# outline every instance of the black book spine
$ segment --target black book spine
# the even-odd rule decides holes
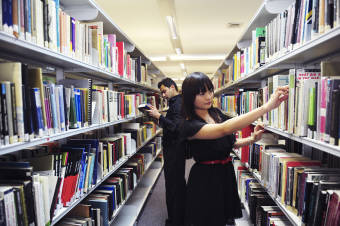
[[[11,83],[11,89],[12,105],[12,110],[13,126],[13,134],[14,136],[18,135],[18,124],[17,120],[16,105],[16,99],[15,84],[13,83]]]
[[[35,99],[35,92],[33,88],[31,89],[30,89],[31,105],[33,126],[34,132],[37,134],[39,134],[39,124],[36,104]]]
[[[333,123],[330,123],[330,143],[336,145],[338,145],[338,136],[337,136],[339,128],[338,129],[339,123],[339,111],[338,113],[340,102],[340,90],[336,89],[338,90],[333,90],[331,95],[332,95],[332,103],[331,111],[332,109],[331,115],[331,119],[329,120]]]
[[[88,79],[88,110],[87,108],[88,112],[88,124],[89,126],[92,125],[92,79]]]
[[[0,101],[0,141],[2,146],[4,143],[4,139],[3,128],[2,115],[3,113],[1,101]],[[0,84],[0,94],[2,91],[2,87]],[[1,96],[0,95],[0,100],[1,100]]]
[[[301,0],[296,0],[295,5],[295,11],[293,27],[293,33],[292,37],[291,44],[296,44],[298,33],[299,28],[300,12],[301,4]]]
[[[84,103],[85,105],[84,98],[84,92],[83,90],[79,90],[80,92],[80,102],[81,118],[81,127],[84,127],[85,119],[85,107]]]
[[[43,5],[43,23],[44,37],[45,47],[49,47],[48,46],[49,41],[48,30],[49,26],[48,13],[48,0],[44,0],[42,1]],[[47,43],[47,46],[46,45]]]
[[[20,226],[24,226],[24,221],[23,210],[21,204],[21,200],[20,193],[19,189],[15,188],[14,189],[14,197],[15,203],[16,215],[17,225]]]
[[[8,119],[7,103],[6,98],[7,93],[6,92],[6,87],[5,83],[2,83],[1,85],[2,89],[1,92],[1,96],[2,114],[2,119],[3,127],[2,125],[3,130],[2,133],[5,137],[7,140],[6,136],[7,137],[9,136]],[[6,142],[5,143],[6,145]]]
[[[0,198],[0,226],[6,226],[6,220],[5,207],[4,198],[2,198],[4,197]]]

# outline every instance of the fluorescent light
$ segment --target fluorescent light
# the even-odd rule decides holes
[[[165,56],[157,56],[153,57],[149,57],[150,60],[154,62],[161,61],[167,61],[167,57]]]
[[[169,60],[174,61],[193,61],[200,60],[198,61],[213,60],[223,60],[225,59],[225,55],[223,54],[185,54],[177,55],[173,54],[173,55],[164,56],[159,56],[149,57],[150,60],[154,62],[161,61],[165,61]]]
[[[215,55],[213,54],[203,55],[199,54],[190,54],[192,55],[186,54],[183,54],[179,55],[171,55],[169,56],[170,60],[174,61],[178,61],[193,60],[221,60],[225,59],[225,55],[221,54],[222,55],[216,54]]]
[[[179,48],[175,48],[176,53],[179,55],[183,54],[182,53],[181,49]]]
[[[166,18],[171,34],[171,35],[173,39],[177,39],[177,34],[175,25],[174,20],[175,19],[171,16],[166,16]]]
[[[182,70],[185,70],[185,67],[184,63],[180,63],[180,66]]]
[[[171,78],[175,81],[182,81],[186,78]]]

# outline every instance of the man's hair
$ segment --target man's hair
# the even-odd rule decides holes
[[[165,78],[161,81],[158,83],[158,88],[159,88],[163,85],[166,87],[170,88],[172,84],[173,86],[174,84],[174,86],[177,92],[178,90],[176,83],[172,80],[173,79],[166,77],[168,78]]]

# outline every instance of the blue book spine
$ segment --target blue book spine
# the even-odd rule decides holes
[[[12,25],[12,0],[3,0],[2,3],[3,18],[3,22],[4,26],[5,24],[9,27],[13,26]]]
[[[39,131],[44,129],[43,116],[42,114],[41,99],[40,89],[39,88],[35,88],[33,89],[34,91],[34,95],[36,108],[37,120]]]
[[[60,119],[61,129],[61,131],[65,131],[65,117],[64,112],[65,114],[64,107],[64,100],[63,89],[63,85],[58,85],[57,88],[58,86],[59,102]]]
[[[83,190],[84,186],[84,184],[86,172],[87,162],[86,164],[87,153],[85,152],[84,151],[82,155],[81,166],[81,172],[79,186],[79,190]]]
[[[1,4],[3,5],[1,5],[2,7],[2,16],[1,14],[2,18],[0,19],[2,19],[2,23],[3,25],[8,24],[7,19],[7,13],[8,11],[7,2],[3,0]]]
[[[101,215],[103,219],[103,226],[108,226],[109,221],[108,212],[108,204],[106,200],[97,200],[91,199],[87,201],[91,206],[95,208],[99,208],[100,210]]]
[[[75,36],[75,20],[72,16],[71,18],[71,29],[72,41],[71,39],[72,45],[72,51],[75,52],[75,41],[76,43]]]
[[[59,13],[60,1],[58,0],[53,0],[55,1],[56,15],[56,26],[57,42],[57,47],[59,51],[60,48],[60,36],[59,21]]]
[[[88,188],[89,188],[91,184],[96,184],[93,179],[93,181],[91,180],[95,177],[93,177],[94,171],[95,155],[96,154],[92,154],[93,156],[93,157],[90,164],[90,169],[89,173],[88,186],[87,184]]]
[[[105,186],[99,186],[98,189],[100,190],[104,190],[113,191],[112,194],[112,205],[114,211],[116,209],[115,202],[116,197],[115,196],[115,189],[116,191],[115,185],[107,185]]]
[[[57,131],[58,128],[57,113],[55,90],[55,84],[51,83],[49,84],[50,88],[50,95],[52,96],[50,96],[52,112],[52,118],[54,131]]]
[[[80,100],[80,91],[79,89],[75,89],[75,104],[76,114],[76,118],[78,126],[79,127],[81,127],[81,116],[80,103],[81,105]]]
[[[28,22],[27,20],[28,25],[28,29],[27,32],[31,33],[31,0],[27,0],[27,6],[26,4],[27,10],[26,12],[28,16]]]

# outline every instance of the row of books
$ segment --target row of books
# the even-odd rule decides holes
[[[222,69],[214,81],[215,88],[221,88],[230,81],[236,81],[242,77],[247,75],[266,63],[270,62],[284,54],[323,34],[336,27],[340,24],[340,13],[339,9],[340,5],[339,1],[315,0],[296,0],[285,10],[264,27],[258,27],[252,31],[252,39],[249,47],[242,49],[233,55],[232,62],[227,69]]]
[[[268,78],[267,85],[258,90],[249,90],[238,92],[234,95],[221,95],[217,103],[222,109],[232,114],[244,114],[260,106],[268,101],[272,93],[280,86],[289,86],[289,99],[281,104],[279,107],[264,115],[262,119],[265,125],[269,125],[295,135],[320,140],[335,145],[339,145],[340,130],[339,121],[339,115],[337,111],[340,101],[339,97],[340,82],[338,62],[323,62],[321,64],[321,70],[315,69],[291,69],[288,74],[275,75]]]
[[[337,193],[333,190],[338,190],[340,186],[339,180],[340,176],[339,168],[326,168],[320,160],[313,160],[308,157],[303,156],[297,153],[287,152],[287,146],[280,144],[276,138],[270,134],[264,134],[263,138],[251,146],[249,150],[249,156],[248,165],[251,170],[258,175],[258,177],[268,193],[288,210],[300,218],[302,223],[309,225],[334,225],[328,222],[335,222],[335,216],[340,215],[339,208],[333,208],[333,205],[338,206],[338,201],[331,200],[332,194]]]
[[[62,132],[72,129],[86,127],[95,124],[100,124],[135,117],[141,114],[138,110],[138,105],[142,103],[149,103],[157,107],[161,104],[159,95],[155,94],[146,94],[133,92],[127,93],[117,91],[109,90],[105,87],[93,85],[91,79],[65,79],[56,84],[48,77],[43,76],[41,68],[30,68],[26,65],[19,63],[7,62],[9,63],[0,63],[0,81],[1,97],[0,114],[1,146],[23,141],[29,141],[35,138]]]
[[[104,226],[108,225],[115,215],[117,211],[123,204],[136,187],[144,174],[148,164],[146,156],[151,153],[145,152],[146,153],[137,154],[115,173],[106,180],[90,195],[81,203],[74,208],[63,220],[58,223],[58,225],[88,225],[87,222],[92,222],[92,225]],[[159,155],[156,159],[155,161],[162,161],[162,155]]]
[[[13,190],[17,190],[12,186],[19,186],[21,198],[16,201],[14,213],[10,214],[12,210],[4,208],[0,210],[11,216],[5,221],[10,219],[17,223],[19,219],[24,221],[29,224],[18,223],[17,225],[27,225],[34,222],[38,225],[44,225],[52,221],[54,215],[64,207],[70,206],[76,199],[85,195],[104,177],[115,169],[116,165],[123,159],[134,154],[139,146],[136,146],[138,138],[134,137],[133,133],[141,138],[143,142],[155,135],[153,126],[150,127],[151,123],[146,122],[148,126],[144,131],[140,130],[134,132],[133,128],[125,129],[132,132],[121,132],[109,137],[105,137],[98,139],[70,139],[65,144],[50,143],[34,147],[15,154],[4,155],[1,157],[0,176],[0,182]],[[157,140],[145,147],[144,152],[147,157],[147,163],[150,159],[150,155],[154,155],[156,149],[160,148],[160,137]]]
[[[267,193],[265,190],[251,174],[246,167],[240,165],[238,160],[234,157],[234,162],[235,172],[236,172],[240,198],[243,203],[248,211],[249,217],[252,223],[257,226],[268,225],[292,225],[290,221]]]
[[[116,41],[116,34],[104,34],[104,29],[103,22],[99,21],[93,22],[82,22],[67,14],[60,5],[59,0],[2,0],[0,10],[0,30],[17,38],[28,41],[39,46],[45,47],[88,64],[96,66],[113,74],[118,74],[123,78],[151,85],[152,76],[148,76],[147,65],[143,63],[141,57],[133,57],[128,54],[123,41]]]

